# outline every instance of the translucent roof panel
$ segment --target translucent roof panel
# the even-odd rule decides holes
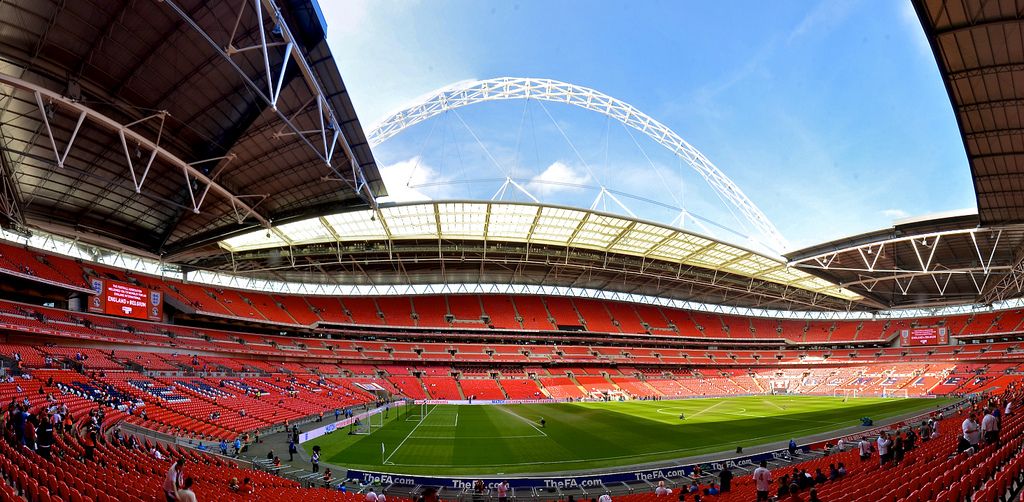
[[[363,210],[325,216],[282,225],[268,235],[264,229],[221,241],[220,246],[231,251],[236,251],[332,241],[336,238],[342,241],[437,239],[523,242],[588,249],[663,260],[755,278],[849,299],[858,299],[858,295],[800,270],[786,267],[781,259],[767,256],[679,229],[642,221],[580,209],[519,203],[472,201],[418,203],[381,207],[378,212]]]
[[[326,242],[333,241],[334,237],[330,230],[323,224],[319,218],[314,218],[278,226],[277,230],[285,236],[290,242],[302,242],[307,243]]]
[[[560,208],[544,207],[530,236],[530,241],[562,245],[566,245],[588,213],[582,211]]]
[[[593,247],[605,249],[614,242],[625,229],[629,226],[630,222],[621,218],[617,218],[591,213],[586,219],[580,227],[574,238],[571,240],[570,245],[582,247]]]
[[[384,239],[387,235],[381,221],[375,217],[374,213],[369,211],[359,211],[357,212],[343,213],[325,216],[324,218],[341,240],[346,241],[367,240]]]
[[[438,238],[438,224],[434,204],[421,204],[419,205],[408,205],[383,208],[380,210],[391,235],[395,239],[425,238],[429,237]]]
[[[540,211],[539,207],[524,205],[500,204],[491,206],[490,217],[487,226],[487,234],[489,239],[500,240],[524,241],[528,238],[535,219]]]
[[[440,221],[441,233],[443,237],[468,237],[472,238],[484,235],[485,224],[487,219],[487,204],[479,203],[447,203],[438,205],[438,220]]]
[[[224,240],[219,243],[221,247],[233,252],[284,246],[288,244],[279,236],[274,232],[269,232],[265,230],[261,230],[244,234]]]

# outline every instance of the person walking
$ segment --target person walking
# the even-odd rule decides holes
[[[294,460],[294,456],[297,452],[297,447],[294,441],[295,440],[290,440],[289,443],[288,447],[289,457],[289,462],[295,461]]]

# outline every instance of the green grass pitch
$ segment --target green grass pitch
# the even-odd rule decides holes
[[[563,403],[516,405],[428,406],[424,420],[418,420],[419,406],[391,410],[383,426],[366,435],[347,435],[344,430],[304,443],[305,450],[320,444],[325,461],[348,468],[407,474],[445,475],[538,473],[618,467],[674,459],[785,440],[858,425],[861,417],[883,418],[933,410],[950,402],[945,399],[838,398],[801,396],[750,396],[713,399],[595,403]],[[541,428],[537,422],[543,417],[547,427]],[[381,443],[386,447],[382,456]]]

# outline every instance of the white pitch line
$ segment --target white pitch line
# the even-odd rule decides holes
[[[727,402],[728,401],[722,400],[704,409],[697,412],[689,417],[689,418],[693,418],[713,409]]]
[[[514,416],[525,422],[535,430],[541,434],[545,437],[549,437],[546,433],[534,425],[533,421],[522,416],[510,410],[503,406],[497,406],[498,409]]]
[[[762,402],[773,406],[782,411],[786,411],[786,409],[782,407],[777,404],[767,400],[762,400]]]
[[[413,427],[407,435],[396,447],[388,457],[384,460],[383,464],[387,464],[390,459],[402,446],[423,423],[437,407],[435,406],[428,411],[426,415],[424,415],[420,422]]]

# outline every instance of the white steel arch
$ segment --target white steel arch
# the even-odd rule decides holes
[[[767,244],[781,253],[789,244],[769,219],[744,193],[741,189],[705,156],[668,127],[627,103],[590,88],[550,79],[509,77],[461,82],[426,95],[413,104],[393,114],[374,125],[367,135],[370,146],[375,147],[407,128],[444,112],[480,102],[506,100],[531,99],[568,104],[603,114],[646,135],[684,160],[706,180],[721,196],[734,205],[747,220],[768,240]]]

